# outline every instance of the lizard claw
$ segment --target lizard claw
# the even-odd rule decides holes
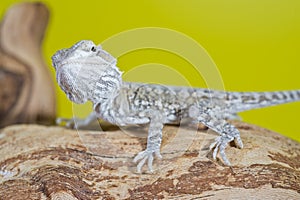
[[[149,172],[153,173],[153,166],[152,168],[154,157],[155,156],[160,159],[162,159],[162,157],[159,150],[152,151],[146,150],[145,151],[141,151],[141,152],[137,154],[133,161],[133,162],[137,163],[138,161],[137,168],[137,173],[141,173],[141,169],[144,165],[147,160],[147,162]]]

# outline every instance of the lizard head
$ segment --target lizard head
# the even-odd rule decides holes
[[[76,103],[85,103],[88,99],[98,104],[101,99],[106,99],[118,92],[122,82],[121,73],[116,65],[116,59],[107,52],[102,49],[100,45],[96,45],[91,41],[87,40],[83,40],[78,42],[68,49],[63,49],[56,52],[52,57],[52,62],[56,72],[57,81],[62,90],[64,91],[70,100]]]

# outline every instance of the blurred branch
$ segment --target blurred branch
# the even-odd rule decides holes
[[[41,46],[44,36],[45,30],[48,24],[49,12],[46,6],[40,3],[22,3],[14,6],[9,9],[1,22],[0,33],[0,127],[16,123],[38,123],[49,124],[53,122],[56,112],[55,97],[54,86],[41,52]]]

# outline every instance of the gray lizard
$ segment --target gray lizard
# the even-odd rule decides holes
[[[149,172],[153,170],[152,166],[154,157],[161,158],[160,149],[162,138],[162,131],[164,124],[176,124],[180,123],[181,119],[187,119],[194,123],[201,123],[220,134],[215,141],[210,147],[213,152],[213,159],[216,159],[218,152],[225,165],[230,165],[230,161],[226,158],[225,149],[229,142],[234,141],[237,147],[243,148],[243,144],[238,130],[225,120],[237,118],[238,112],[300,100],[300,90],[273,92],[227,92],[196,88],[168,86],[127,82],[122,82],[122,74],[116,65],[116,59],[107,52],[102,49],[100,45],[95,45],[92,41],[82,40],[67,49],[63,49],[56,52],[52,57],[53,65],[56,71],[56,76],[58,84],[70,100],[79,104],[89,101],[93,103],[93,111],[90,116],[83,120],[78,122],[78,126],[87,125],[98,118],[100,118],[119,126],[125,126],[135,124],[149,124],[147,143],[147,147],[134,158],[134,162],[138,162],[136,171],[141,172],[142,167],[147,163]]]

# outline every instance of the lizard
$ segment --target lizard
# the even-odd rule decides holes
[[[122,80],[122,73],[117,66],[117,60],[99,45],[95,45],[93,41],[87,40],[81,40],[69,48],[58,50],[52,57],[52,64],[55,69],[57,83],[71,101],[80,104],[91,101],[93,105],[93,111],[87,118],[77,122],[77,126],[87,125],[100,118],[118,126],[149,124],[146,149],[138,153],[133,160],[137,165],[137,172],[141,173],[143,165],[147,164],[149,172],[153,172],[153,164],[154,158],[162,158],[160,151],[162,136],[162,130],[165,124],[179,124],[181,119],[186,119],[192,123],[201,123],[219,134],[210,146],[213,159],[216,160],[219,155],[222,160],[224,165],[230,166],[231,164],[226,156],[225,149],[229,142],[234,141],[237,148],[243,148],[243,143],[241,139],[239,130],[226,119],[238,119],[237,113],[248,110],[296,101],[300,101],[300,90],[281,91],[271,92],[231,92],[201,88],[197,88],[176,86],[167,86],[156,84],[150,84],[130,82],[126,82]],[[72,119],[69,119],[69,126]]]

